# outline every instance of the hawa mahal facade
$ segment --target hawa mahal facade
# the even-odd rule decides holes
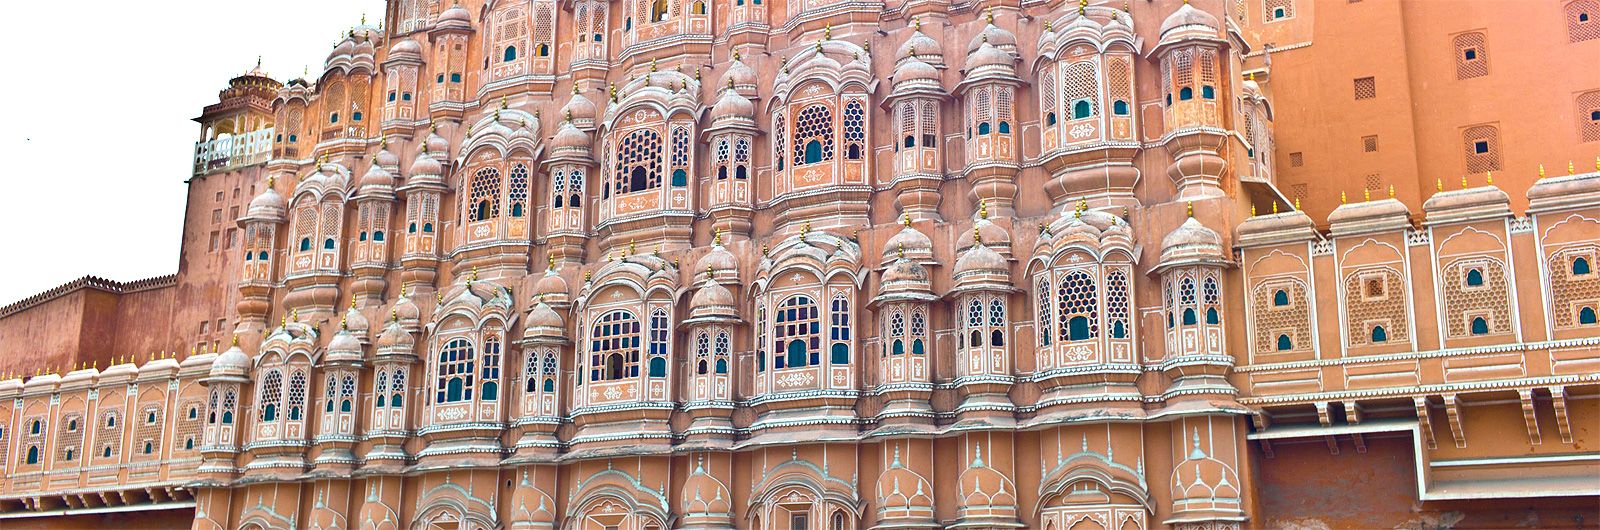
[[[258,70],[236,77],[201,114],[178,274],[126,284],[88,277],[0,309],[0,526],[221,529],[877,530],[922,528],[1084,530],[1508,526],[1591,528],[1600,484],[1600,170],[1600,72],[1600,1],[1552,0],[1506,8],[1448,2],[871,0],[390,0],[383,24],[353,27],[329,54],[320,77],[278,82]]]

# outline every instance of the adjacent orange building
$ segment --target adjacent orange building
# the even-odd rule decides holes
[[[275,80],[257,69],[238,77],[202,112],[178,274],[127,284],[88,277],[0,309],[0,526],[234,529],[881,529],[1590,528],[1600,521],[1600,322],[1600,70],[1600,1],[1576,0],[1507,6],[1464,2],[1249,0],[1170,2],[546,0],[391,0],[383,25],[352,27],[316,79]]]

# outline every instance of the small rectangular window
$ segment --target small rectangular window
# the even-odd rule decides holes
[[[1474,141],[1473,148],[1475,153],[1480,154],[1489,153],[1489,142],[1485,140]]]
[[[237,238],[237,228],[230,228],[226,230],[225,244],[225,248],[230,249],[234,248]]]
[[[1376,97],[1375,77],[1364,77],[1353,80],[1354,90],[1354,98],[1358,100],[1371,99]]]
[[[216,209],[213,211],[212,222],[215,223],[220,223],[222,220],[222,209]]]
[[[224,197],[224,196],[223,192],[219,191],[218,191],[215,196],[215,202],[219,202],[223,201]]]
[[[1362,138],[1363,152],[1377,152],[1378,150],[1377,136],[1373,135],[1374,136],[1366,136]]]
[[[203,335],[210,333],[210,320],[204,320],[200,322],[200,329],[199,333]]]
[[[1289,155],[1291,167],[1302,167],[1304,164],[1303,153],[1299,152],[1291,152]]]
[[[220,233],[217,231],[212,231],[209,236],[209,247],[210,251],[214,251],[218,250],[220,237]]]
[[[238,199],[240,194],[240,188],[238,187],[234,187],[232,193],[232,198],[234,199]]]

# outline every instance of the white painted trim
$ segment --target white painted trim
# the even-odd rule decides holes
[[[0,520],[9,519],[20,519],[40,517],[51,517],[108,513],[121,513],[147,511],[188,509],[196,507],[196,501],[183,501],[157,504],[147,504],[103,507],[70,509],[34,512],[30,511],[14,512],[0,512]]]

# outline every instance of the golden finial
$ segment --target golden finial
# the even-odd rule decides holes
[[[1126,13],[1131,13],[1131,6],[1129,1],[1125,0],[1124,1],[1122,10]]]
[[[907,57],[915,57],[916,55],[916,51],[915,46],[912,46],[908,48],[908,52]]]
[[[584,281],[588,283],[591,279],[593,270],[589,271],[585,271],[584,277]]]
[[[1389,198],[1393,199],[1396,195],[1395,188],[1392,184],[1388,186],[1388,194]]]
[[[1301,209],[1300,204],[1300,198],[1296,197],[1294,201],[1294,208],[1297,212]]]
[[[1086,14],[1086,8],[1088,4],[1087,0],[1079,0],[1078,11],[1081,16]]]
[[[1044,20],[1044,29],[1046,32],[1053,31],[1053,23],[1049,20]]]
[[[917,18],[912,18],[912,22],[914,29],[920,31],[922,24],[921,20]]]
[[[903,215],[902,225],[909,228],[912,224],[912,220],[909,211]]]
[[[815,48],[819,54],[823,52],[823,42],[826,39],[815,41]]]
[[[1486,184],[1492,186],[1493,184],[1493,180],[1492,171],[1486,171]]]
[[[1194,213],[1193,204],[1192,200],[1191,201],[1186,202],[1187,217],[1193,218],[1193,211]]]
[[[298,322],[298,312],[297,308],[291,310],[289,318],[292,321]]]
[[[237,346],[239,342],[239,339],[237,334],[236,334],[232,336],[231,343],[232,346]]]
[[[741,53],[736,50],[732,52],[732,57],[734,61],[740,61],[742,57]]]
[[[973,231],[974,244],[982,244],[981,233],[980,227],[974,226]]]
[[[988,219],[987,199],[980,199],[979,209],[979,213],[980,219]]]
[[[571,93],[574,95],[579,95],[581,91],[578,83],[574,82]]]
[[[498,108],[493,111],[493,116],[494,120],[498,121],[499,120],[501,115],[500,113],[500,109]],[[470,131],[469,134],[470,136]]]
[[[478,269],[475,265],[470,271],[469,281],[474,281],[478,279]]]
[[[440,290],[436,290],[436,305],[441,306],[443,305],[443,289],[438,289]]]
[[[898,258],[903,259],[905,258],[905,251],[904,244],[899,244],[897,250]]]
[[[657,59],[653,58],[651,60],[649,71],[653,73],[658,71]]]
[[[269,175],[267,179],[267,187],[269,188],[273,188],[275,183],[275,176],[273,176]]]
[[[714,232],[714,237],[713,244],[716,246],[722,246],[722,236],[723,230],[719,229]]]
[[[281,316],[280,321],[280,328],[285,328],[288,320],[287,312]]]
[[[732,77],[728,78],[727,87],[730,91],[735,89],[735,81]]]
[[[980,34],[981,42],[986,44],[989,42],[988,39],[988,35],[986,34]]]
[[[1087,202],[1086,197],[1081,197],[1077,208],[1080,211],[1087,211]]]
[[[708,264],[706,269],[706,273],[709,280],[714,277],[714,267]]]
[[[986,15],[986,22],[991,24],[995,21],[994,8],[991,6],[987,8]]]
[[[1347,192],[1341,191],[1340,198],[1341,204],[1347,204],[1347,197],[1346,193]]]
[[[556,257],[552,254],[548,258],[548,270],[555,270],[556,261]]]
[[[827,40],[831,39],[831,22],[830,24],[826,24],[824,29],[823,36],[823,40]]]
[[[429,123],[430,132],[436,133],[438,129],[437,123],[430,118]]]
[[[801,230],[800,235],[802,239],[807,236],[811,229],[811,225],[810,221],[806,221],[802,226]]]
[[[348,331],[347,316],[341,316],[340,329],[343,330]]]
[[[1567,166],[1568,174],[1571,175],[1575,173],[1574,166],[1573,162],[1569,160],[1568,167]]]
[[[625,258],[628,255],[634,254],[636,249],[636,243],[634,239],[630,239],[629,244],[624,255]]]
[[[653,256],[659,257],[662,249],[662,244],[658,243],[652,252]]]
[[[1595,167],[1597,171],[1600,171],[1600,156],[1597,156],[1595,160]]]
[[[1469,184],[1468,185],[1468,180],[1466,175],[1461,176],[1461,187],[1464,189],[1468,188]]]
[[[1436,179],[1436,191],[1441,191],[1443,190],[1442,179]]]
[[[763,244],[761,247],[761,253],[763,257],[768,257],[769,253],[769,249],[767,245]]]
[[[508,109],[508,101],[506,96],[502,96],[500,99],[500,109]]]
[[[1077,219],[1081,219],[1081,216],[1083,212],[1084,211],[1080,209],[1075,207],[1073,211],[1074,218]]]
[[[1275,215],[1279,213],[1279,204],[1276,200],[1272,200],[1272,213]]]
[[[614,81],[608,84],[608,90],[611,101],[615,104],[618,100],[617,91]]]
[[[1258,215],[1257,212],[1257,208],[1255,204],[1251,204],[1251,216],[1253,217]]]
[[[396,322],[399,320],[398,317],[398,313],[397,309],[391,309],[391,320]]]
[[[1252,71],[1247,74],[1247,80],[1251,81],[1255,81],[1255,75],[1254,71]]]
[[[1364,194],[1364,202],[1370,202],[1370,196],[1371,192],[1370,188],[1364,188],[1363,192]]]
[[[1544,167],[1542,163],[1538,165],[1538,173],[1540,178],[1544,178],[1546,176],[1546,172]]]

